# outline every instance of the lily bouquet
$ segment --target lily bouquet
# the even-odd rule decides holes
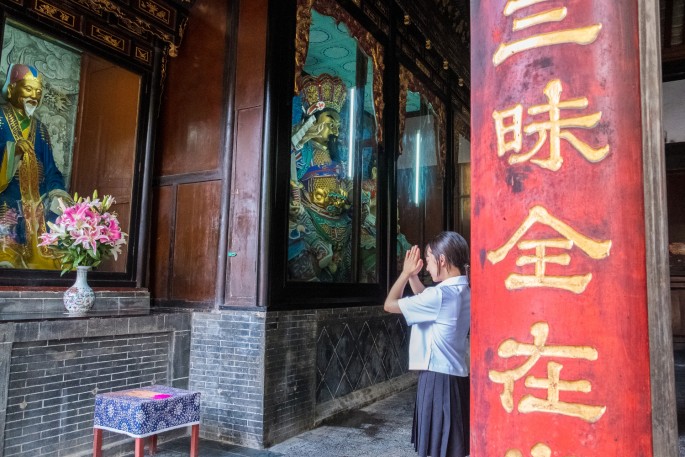
[[[93,196],[84,198],[74,194],[74,203],[68,207],[60,197],[59,202],[62,213],[54,223],[48,222],[50,230],[40,236],[41,242],[38,246],[45,246],[51,249],[60,262],[63,274],[80,266],[88,266],[95,267],[111,256],[116,260],[121,251],[121,246],[125,244],[127,234],[121,231],[120,225],[116,213],[108,211],[115,201],[111,195],[105,195],[102,199],[98,198],[97,191],[94,191]]]

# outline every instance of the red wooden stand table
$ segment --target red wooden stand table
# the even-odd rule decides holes
[[[145,439],[150,437],[150,455],[154,455],[157,447],[157,434],[166,431],[188,426],[192,427],[190,457],[198,457],[200,393],[158,385],[96,395],[96,401],[94,415],[94,434],[93,457],[102,457],[103,429],[135,438],[135,457],[143,457],[145,453]]]

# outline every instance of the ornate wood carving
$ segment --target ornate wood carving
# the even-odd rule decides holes
[[[173,57],[177,55],[187,21],[188,11],[194,1],[184,1],[180,4],[173,0],[135,0],[130,2],[121,0],[0,0],[0,7],[4,7],[19,17],[29,16],[50,26],[66,30],[97,46],[148,66],[152,66],[152,41],[159,40],[164,44],[164,54]]]
[[[149,65],[151,63],[152,55],[152,50],[150,49],[144,49],[137,45],[136,45],[134,54],[135,58]]]
[[[175,21],[175,13],[172,9],[152,0],[138,0],[137,5],[137,9],[141,11],[151,18],[163,24],[168,27],[174,27]]]
[[[387,19],[376,12],[376,10],[369,6],[365,4],[363,11],[368,18],[385,34],[388,35],[390,31],[389,23]]]
[[[421,33],[425,38],[431,40],[438,54],[449,62],[449,67],[466,81],[470,81],[469,19],[468,2],[461,0],[434,0],[419,3],[412,0],[394,0],[411,19],[411,22]],[[445,41],[444,37],[455,37]]]
[[[36,0],[35,5],[35,11],[40,15],[60,23],[71,30],[78,30],[77,26],[80,24],[80,18],[75,15],[68,12],[61,8],[42,0]]]
[[[88,29],[87,34],[92,38],[115,50],[125,53],[130,46],[130,41],[100,26],[93,24],[89,24],[90,26]]]
[[[376,0],[372,3],[376,9],[386,20],[387,22],[390,18],[390,12],[389,8],[388,3],[383,0]]]

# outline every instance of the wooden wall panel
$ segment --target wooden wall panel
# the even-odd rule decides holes
[[[267,23],[268,0],[263,0],[240,1],[239,22],[240,20],[237,49],[236,88],[236,110],[263,105],[264,100]]]
[[[219,230],[221,181],[212,181],[179,185],[177,192],[176,217],[171,284],[171,300],[214,302]]]
[[[169,269],[172,250],[171,241],[173,237],[173,228],[175,204],[175,186],[165,186],[153,189],[153,210],[152,230],[153,236],[151,240],[150,289],[152,297],[156,299],[169,299]]]
[[[227,296],[226,303],[232,305],[243,305],[256,304],[256,284],[259,225],[260,187],[263,111],[261,107],[238,111],[236,120],[237,132],[235,151],[238,156],[233,162],[231,194],[231,206],[229,212],[229,250],[238,253],[229,259],[227,271]]]
[[[198,0],[191,12],[184,40],[178,57],[169,59],[168,76],[165,84],[163,116],[161,120],[158,151],[160,151],[156,174],[164,176],[194,172],[215,171],[220,163],[224,125],[224,64],[226,56],[226,28],[229,2],[213,0]]]
[[[232,69],[227,75],[234,76],[235,104],[227,108],[225,87],[230,87],[231,81],[223,79],[223,70],[232,51],[225,44],[231,4],[220,0],[198,0],[193,8],[180,56],[170,60],[164,100],[155,176],[161,183],[177,186],[175,213],[175,228],[168,241],[173,259],[167,276],[159,270],[165,266],[155,266],[154,285],[160,296],[172,303],[185,302],[215,303],[218,289],[222,297],[217,301],[234,305],[254,305],[256,301],[256,277],[259,242],[259,211],[261,192],[262,139],[268,0],[240,1],[235,46],[235,74]],[[230,180],[230,205],[227,224],[229,249],[238,255],[227,260],[225,291],[216,285],[216,272],[223,269],[218,265],[221,211],[223,177]],[[231,170],[221,170],[226,108],[233,111],[231,166]],[[161,225],[164,214],[156,215],[160,225],[153,234],[153,243],[165,243]],[[165,247],[157,247],[155,262],[161,262]],[[170,293],[164,296],[165,284]]]
[[[674,337],[681,337],[685,336],[683,333],[683,306],[685,306],[685,290],[681,289],[671,289],[671,299],[672,321],[672,328]]]
[[[228,259],[225,299],[225,305],[256,305],[257,295],[257,264],[259,244],[259,210],[261,197],[261,184],[263,112],[264,95],[268,0],[252,0],[240,2],[237,50],[236,49],[235,136],[231,175],[231,194],[228,229],[229,230],[228,249],[238,255]]]
[[[685,205],[682,204],[685,197],[685,170],[668,170],[666,176],[668,215],[669,243],[678,242],[685,243]]]
[[[671,298],[672,320],[672,328],[674,337],[682,341],[685,337],[685,277],[671,277]]]
[[[154,192],[151,248],[150,285],[153,299],[173,304],[213,306],[216,298],[216,279],[222,200],[222,178],[229,173],[221,169],[224,159],[226,128],[227,98],[229,83],[225,72],[229,57],[227,38],[232,1],[218,0],[197,0],[192,9],[179,56],[169,59],[160,116],[154,177],[158,187]]]

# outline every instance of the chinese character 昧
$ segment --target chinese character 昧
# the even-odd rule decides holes
[[[599,260],[608,257],[612,241],[597,241],[580,234],[565,223],[555,218],[542,206],[534,206],[526,219],[509,240],[501,247],[493,251],[488,251],[487,258],[493,265],[503,260],[515,245],[522,250],[535,249],[535,255],[518,257],[516,261],[516,266],[535,265],[535,275],[510,274],[505,281],[506,288],[511,290],[534,287],[546,287],[557,288],[573,292],[578,294],[583,292],[592,278],[592,274],[561,276],[546,276],[546,264],[570,265],[570,258],[569,254],[550,255],[545,252],[549,248],[571,249],[575,245],[593,259]],[[564,237],[563,239],[520,240],[531,227],[538,222],[551,227]]]
[[[568,43],[583,45],[591,44],[595,41],[602,27],[601,23],[573,29],[565,29],[557,31],[537,34],[518,40],[507,43],[500,44],[492,59],[495,67],[514,54],[536,48]],[[537,25],[552,22],[559,22],[565,19],[567,15],[567,7],[552,9],[518,19],[514,19],[512,30],[516,32]],[[508,17],[520,9],[549,0],[511,0],[506,3],[503,13]]]
[[[531,450],[531,457],[551,457],[551,448],[541,443],[537,443]],[[522,453],[518,449],[508,450],[504,457],[524,457]]]
[[[530,333],[533,337],[533,344],[519,342],[513,339],[508,339],[502,342],[498,348],[498,355],[503,358],[508,358],[518,356],[525,356],[529,358],[523,364],[516,368],[502,372],[494,370],[489,370],[489,379],[496,383],[503,384],[503,390],[500,396],[502,406],[509,413],[513,411],[514,405],[513,395],[514,383],[525,375],[538,361],[542,357],[549,357],[579,359],[594,361],[598,356],[596,349],[588,346],[547,346],[546,343],[549,332],[549,325],[544,322],[539,322],[532,325]],[[525,386],[529,388],[547,389],[547,399],[535,397],[529,394],[522,397],[518,405],[518,411],[522,413],[539,412],[557,414],[579,418],[587,422],[593,423],[600,419],[606,410],[606,406],[598,406],[564,402],[559,400],[559,391],[567,391],[587,393],[591,392],[591,385],[589,381],[583,380],[571,381],[561,380],[559,375],[564,365],[554,362],[547,362],[547,379],[528,376],[525,380]]]
[[[543,91],[550,103],[530,107],[527,111],[529,115],[535,115],[549,113],[549,121],[533,122],[522,128],[523,108],[520,104],[508,109],[492,112],[495,123],[498,147],[498,156],[501,157],[509,151],[514,151],[507,161],[511,164],[525,162],[538,153],[549,136],[549,157],[545,159],[532,159],[531,162],[543,168],[553,171],[558,171],[563,162],[560,150],[561,138],[569,143],[590,162],[598,162],[604,159],[609,153],[609,145],[595,149],[580,140],[567,129],[572,128],[594,128],[600,121],[602,113],[598,112],[587,115],[561,119],[561,110],[576,109],[585,109],[588,105],[588,99],[584,97],[561,101],[562,84],[560,80],[556,79],[549,82]],[[522,130],[528,135],[537,134],[538,138],[536,143],[530,151],[524,153],[520,153],[522,146]],[[506,134],[512,134],[514,138],[510,141],[506,141]],[[509,123],[505,123],[505,119],[511,119]]]

